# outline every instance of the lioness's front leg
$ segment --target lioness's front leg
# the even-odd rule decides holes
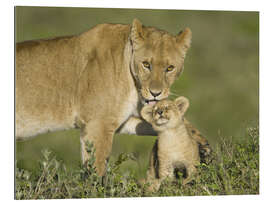
[[[149,135],[156,136],[157,134],[153,129],[151,125],[139,117],[138,117],[133,116],[129,118],[119,130],[118,132],[121,133],[130,134],[145,135]],[[184,123],[189,133],[197,143],[203,146],[207,146],[209,145],[207,139],[202,136],[199,130],[194,127],[188,120],[184,119]]]
[[[108,158],[112,148],[113,137],[114,131],[114,126],[109,124],[105,125],[104,120],[103,122],[96,120],[98,121],[92,121],[86,124],[85,125],[82,129],[81,138],[80,136],[81,143],[82,163],[83,161],[84,165],[89,158],[89,155],[86,150],[86,144],[87,142],[92,143],[94,144],[95,152],[95,163],[94,165],[98,174],[98,175],[103,176],[105,172],[106,162]]]
[[[129,134],[144,135],[148,135],[157,136],[157,134],[153,129],[151,125],[142,119],[138,117],[132,116],[122,125],[118,132],[118,133]]]

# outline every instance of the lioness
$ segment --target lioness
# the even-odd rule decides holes
[[[188,183],[191,179],[192,175],[196,170],[195,166],[199,164],[200,160],[198,144],[188,132],[185,125],[183,117],[189,106],[189,102],[187,98],[183,97],[178,97],[175,101],[165,100],[158,101],[154,106],[149,105],[142,108],[141,115],[144,119],[152,125],[154,130],[158,132],[158,138],[154,145],[150,158],[149,168],[147,172],[147,182],[150,182],[150,190],[155,190],[159,189],[161,182],[166,178],[174,178],[176,170],[182,170],[186,176],[182,183],[184,184]]]
[[[191,42],[191,31],[187,28],[175,36],[152,27],[144,27],[136,18],[131,25],[113,24],[100,24],[79,35],[46,40],[30,41],[16,44],[16,138],[24,138],[46,132],[73,128],[77,126],[81,127],[81,151],[83,163],[89,158],[85,148],[86,141],[93,142],[96,152],[95,166],[99,175],[103,175],[105,170],[105,164],[112,147],[113,136],[115,132],[146,135],[157,135],[150,125],[140,119],[139,114],[141,107],[168,97],[170,87],[183,70],[184,59]],[[201,143],[205,144],[206,140],[202,138]]]

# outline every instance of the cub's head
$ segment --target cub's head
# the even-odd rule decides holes
[[[169,95],[169,88],[181,73],[184,67],[184,60],[186,53],[190,46],[192,33],[188,27],[182,32],[175,36],[172,35],[164,31],[151,27],[145,27],[135,18],[131,27],[130,35],[129,37],[132,51],[131,68],[132,75],[135,79],[137,88],[138,88],[142,104],[157,103],[155,102],[167,98]]]
[[[163,131],[170,128],[174,128],[175,127],[183,122],[183,117],[185,113],[189,106],[189,100],[186,98],[181,96],[176,99],[172,101],[166,99],[159,101],[154,105],[146,105],[142,108],[141,112],[141,116],[148,122],[153,125],[154,130],[159,131]]]

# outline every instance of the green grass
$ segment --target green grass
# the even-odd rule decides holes
[[[258,127],[253,127],[247,129],[243,136],[245,141],[239,142],[234,142],[232,138],[219,140],[212,154],[208,159],[207,164],[203,163],[198,166],[198,172],[191,183],[185,186],[181,186],[182,179],[172,182],[166,179],[157,192],[148,192],[138,184],[138,179],[133,172],[128,170],[124,173],[120,170],[123,164],[128,161],[137,162],[137,157],[130,153],[120,154],[116,160],[109,162],[106,172],[106,176],[103,179],[97,175],[93,166],[95,156],[91,156],[87,167],[82,166],[74,170],[68,170],[63,162],[59,161],[53,153],[47,150],[42,151],[43,157],[39,162],[38,171],[34,174],[22,168],[16,167],[16,188],[15,199],[48,199],[71,198],[94,198],[117,197],[132,197],[155,196],[176,196],[223,195],[259,194],[259,131]],[[88,152],[92,155],[94,152],[93,147],[88,146]]]

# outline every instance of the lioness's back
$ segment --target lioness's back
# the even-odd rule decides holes
[[[100,24],[85,32],[76,36],[60,37],[52,39],[21,42],[16,44],[16,136],[21,137],[27,137],[31,135],[43,133],[51,129],[65,129],[74,127],[74,119],[78,110],[76,106],[80,97],[77,95],[84,92],[79,92],[79,81],[84,80],[88,78],[87,84],[92,91],[107,90],[108,95],[112,95],[105,86],[114,84],[118,84],[112,81],[116,79],[112,73],[117,73],[113,66],[115,61],[123,61],[123,52],[128,36],[130,25],[125,25]],[[118,72],[117,77],[127,78],[127,71],[123,70]],[[101,81],[104,77],[107,83],[95,81],[97,80]],[[85,66],[89,68],[85,72]],[[88,72],[92,72],[90,77]]]
[[[75,57],[73,49],[72,51],[73,41],[72,37],[68,39],[65,38],[59,39],[23,42],[16,45],[16,135],[20,137],[26,137],[35,133],[39,134],[50,129],[65,129],[65,126],[71,126],[71,121],[67,121],[70,114],[72,104],[71,95],[75,93],[76,72],[68,64],[72,63],[74,57]],[[57,125],[53,122],[56,120],[60,122]],[[62,113],[56,113],[60,111]]]

